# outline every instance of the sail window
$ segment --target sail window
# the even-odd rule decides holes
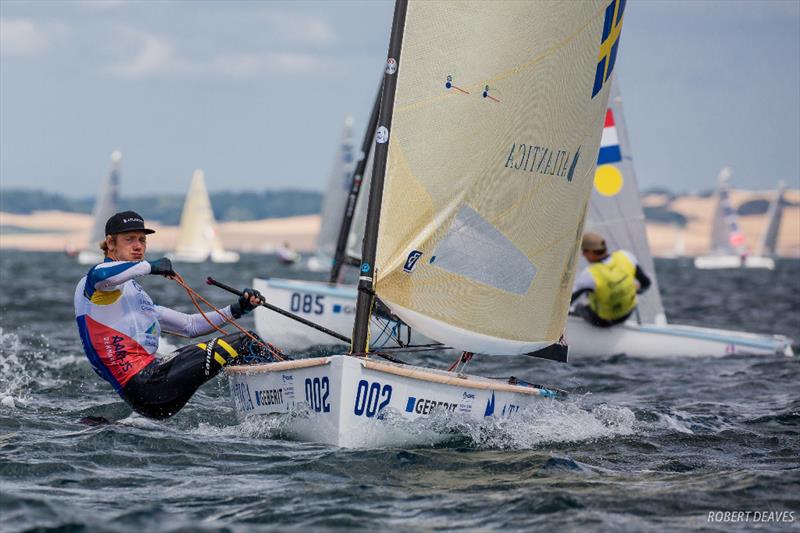
[[[527,256],[495,227],[469,206],[463,205],[454,219],[448,232],[435,251],[431,264],[448,271],[501,290],[521,295],[527,294],[538,269],[531,263]]]

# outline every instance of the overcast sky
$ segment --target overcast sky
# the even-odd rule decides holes
[[[186,192],[194,168],[203,168],[211,191],[296,187],[321,190],[326,181],[345,115],[353,112],[360,135],[374,97],[387,48],[392,12],[391,2],[141,1],[1,1],[0,6],[0,187],[41,188],[74,196],[93,196],[114,148],[123,151],[123,195]],[[771,188],[780,178],[800,188],[800,1],[629,1],[627,7],[617,68],[636,168],[641,187],[664,186],[676,191],[710,189],[721,166],[732,166],[734,187]]]

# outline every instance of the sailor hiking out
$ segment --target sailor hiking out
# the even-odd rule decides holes
[[[252,289],[245,289],[238,301],[217,312],[186,314],[156,304],[136,281],[139,276],[160,275],[170,278],[177,277],[168,258],[144,261],[148,235],[155,231],[145,227],[142,217],[133,211],[126,211],[110,216],[105,227],[105,240],[100,244],[105,256],[104,262],[92,267],[77,285],[74,297],[76,320],[85,352],[95,372],[111,384],[120,396],[137,412],[149,418],[165,419],[178,412],[202,384],[215,376],[225,366],[253,356],[264,357],[263,347],[244,333],[237,333],[182,347],[168,357],[156,357],[160,335],[163,331],[190,338],[208,334],[227,321],[238,318],[263,302],[262,294]]]
[[[604,238],[599,234],[588,232],[583,237],[581,246],[583,255],[590,264],[577,276],[574,286],[571,301],[574,302],[584,294],[588,294],[588,304],[576,304],[574,312],[593,325],[600,327],[608,327],[625,322],[634,311],[637,305],[637,295],[647,290],[651,284],[651,280],[640,267],[636,258],[632,253],[621,249],[609,254]]]

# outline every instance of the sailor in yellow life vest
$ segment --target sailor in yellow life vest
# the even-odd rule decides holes
[[[582,238],[582,252],[589,264],[577,277],[574,286],[571,301],[575,302],[581,295],[588,293],[588,304],[579,304],[575,306],[575,313],[594,325],[600,327],[609,327],[626,321],[637,307],[637,296],[649,288],[652,282],[642,270],[633,254],[624,250],[619,250],[609,254],[604,238],[599,234],[588,232]]]

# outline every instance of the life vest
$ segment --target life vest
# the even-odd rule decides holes
[[[589,306],[601,319],[613,321],[622,318],[631,313],[637,304],[636,290],[637,286],[635,280],[636,266],[622,251],[616,251],[611,254],[609,261],[593,263],[589,266],[589,271],[595,283],[595,289],[589,296]]]

